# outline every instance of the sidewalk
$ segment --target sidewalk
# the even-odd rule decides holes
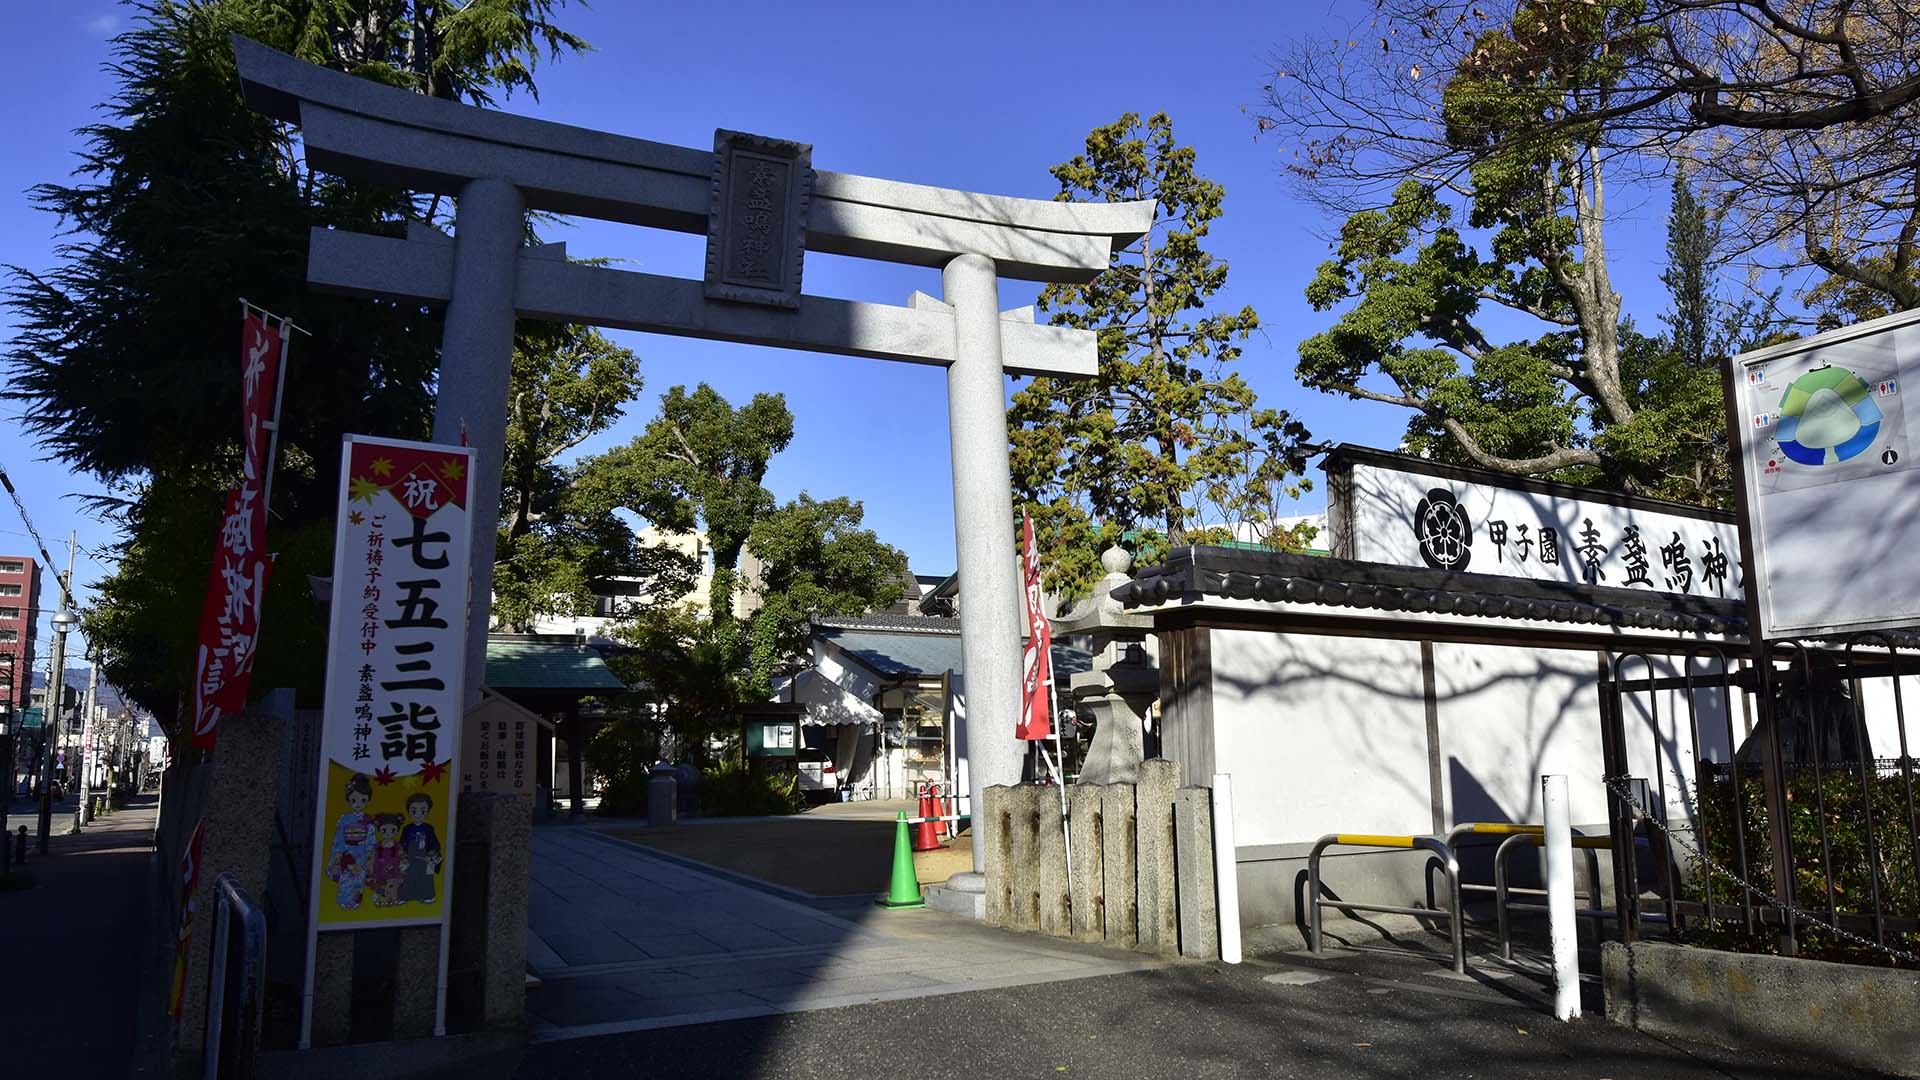
[[[30,850],[25,872],[34,880],[32,889],[0,892],[0,1054],[10,1076],[126,1077],[134,1057],[151,884],[150,855],[159,797],[149,794],[136,797],[128,808],[98,819],[79,834],[55,836],[47,857]]]
[[[544,984],[528,993],[529,1025],[537,1042],[1022,985],[1137,971],[1159,965],[1148,957],[1029,935],[1017,935],[928,910],[882,911],[864,897],[849,903],[823,903],[806,894],[709,869],[575,826],[535,830],[529,915],[529,961]]]

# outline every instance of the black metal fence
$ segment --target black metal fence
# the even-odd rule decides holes
[[[1711,645],[1658,661],[1640,653],[1610,656],[1602,685],[1603,736],[1619,931],[1629,941],[1658,924],[1677,940],[1880,964],[1920,967],[1920,815],[1916,815],[1920,768],[1909,729],[1907,680],[1920,677],[1920,652],[1914,639],[1871,632],[1848,639],[1775,643],[1762,664]],[[1643,822],[1656,842],[1635,852],[1634,824]]]

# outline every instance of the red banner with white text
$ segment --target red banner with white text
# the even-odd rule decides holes
[[[1023,562],[1026,612],[1029,624],[1023,655],[1023,700],[1020,720],[1016,729],[1016,737],[1022,740],[1043,740],[1052,736],[1051,699],[1051,630],[1042,599],[1039,554],[1030,516],[1023,514]]]
[[[193,745],[211,748],[219,719],[243,709],[260,629],[260,609],[271,563],[265,551],[265,485],[279,368],[283,355],[283,329],[250,309],[243,322],[241,361],[243,471],[240,483],[229,492],[208,579],[199,628],[194,685]]]

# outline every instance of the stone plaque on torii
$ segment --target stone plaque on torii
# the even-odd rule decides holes
[[[1021,754],[1013,735],[1021,685],[1021,594],[1014,552],[1004,375],[1092,376],[1097,368],[1097,340],[1092,332],[1035,324],[1032,308],[1000,312],[996,279],[1085,283],[1107,268],[1112,254],[1150,229],[1154,203],[1071,203],[1003,197],[810,169],[810,146],[721,130],[712,151],[668,145],[435,99],[324,69],[236,35],[233,44],[245,98],[257,111],[299,126],[309,168],[456,198],[453,237],[416,224],[403,239],[314,228],[307,280],[323,291],[446,305],[434,441],[457,444],[465,432],[474,448],[475,521],[497,518],[514,322],[522,316],[947,367],[958,572],[968,591],[961,613],[969,720],[965,745],[973,806],[986,785],[1019,782]],[[568,263],[562,245],[524,247],[524,216],[530,209],[708,235],[707,277],[694,280]],[[904,307],[804,295],[799,286],[806,249],[942,269],[943,299],[915,293]],[[495,530],[474,529],[467,696],[478,702],[489,622]]]

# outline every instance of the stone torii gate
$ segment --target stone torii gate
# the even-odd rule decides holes
[[[447,305],[433,440],[456,444],[465,431],[475,451],[473,518],[483,525],[497,519],[514,321],[527,317],[947,367],[958,570],[968,594],[961,612],[969,716],[964,744],[974,807],[986,785],[1018,782],[1022,758],[1013,735],[1021,689],[1021,593],[1013,555],[1005,374],[1075,377],[1096,373],[1098,343],[1091,332],[1035,324],[1032,308],[1000,312],[996,279],[1089,282],[1153,223],[1154,202],[1071,203],[1009,198],[810,169],[811,146],[721,130],[712,151],[673,146],[434,99],[321,68],[236,35],[233,44],[245,98],[257,111],[300,126],[309,167],[457,198],[453,237],[416,225],[404,240],[315,228],[307,273],[311,286],[333,292]],[[524,248],[524,214],[532,209],[708,235],[706,278],[699,281],[567,263],[562,245]],[[904,308],[813,296],[800,292],[805,250],[942,268],[943,300],[915,293]],[[480,699],[496,530],[482,526],[474,531],[466,687],[469,703]],[[982,869],[982,850],[975,830],[974,870]]]

